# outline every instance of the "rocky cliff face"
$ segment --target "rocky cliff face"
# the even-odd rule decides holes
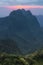
[[[18,9],[19,10],[12,11],[9,16],[4,18],[0,18],[0,39],[6,39],[4,38],[9,39],[7,38],[15,40],[18,46],[24,54],[25,53],[26,53],[34,50],[38,48],[42,47],[43,44],[40,42],[43,42],[42,39],[43,41],[43,36],[41,34],[40,25],[37,20],[37,18],[33,15],[32,14],[30,11],[25,11],[23,8],[22,10]],[[40,40],[40,41],[39,42],[39,40]]]

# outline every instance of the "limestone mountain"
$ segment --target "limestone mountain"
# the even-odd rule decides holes
[[[10,13],[9,16],[2,18],[0,18],[0,40],[6,39],[10,39],[15,40],[17,45],[22,52],[25,53],[31,52],[42,47],[43,47],[43,34],[41,30],[40,25],[36,17],[33,15],[32,14],[30,11],[26,11],[23,9],[17,9],[19,10],[15,10]]]

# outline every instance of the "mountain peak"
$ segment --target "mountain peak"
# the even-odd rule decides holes
[[[27,11],[24,9],[17,9],[19,10],[15,10],[10,13],[10,16],[18,15],[29,14],[27,15],[32,15],[32,14],[28,9]]]
[[[33,15],[32,14],[30,10],[27,10],[27,14],[29,15]]]

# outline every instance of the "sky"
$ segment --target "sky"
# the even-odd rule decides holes
[[[43,5],[43,0],[0,0],[0,6],[5,6],[5,5],[9,6],[20,5]]]
[[[9,12],[15,9],[23,8],[26,9],[30,9],[31,10],[33,14],[43,15],[43,0],[0,0],[0,15],[3,16],[7,16],[5,15],[9,14]],[[3,12],[4,12],[4,13],[3,14]]]

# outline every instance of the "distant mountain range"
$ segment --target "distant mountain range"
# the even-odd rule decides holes
[[[43,27],[43,15],[38,15],[36,16],[39,22],[41,27]]]
[[[32,13],[30,11],[26,11],[24,9],[18,9],[18,10],[15,10],[10,13],[9,16],[3,18],[0,18],[0,41],[2,40],[3,41],[4,40],[4,42],[6,41],[7,42],[9,38],[10,40],[13,40],[13,43],[12,46],[9,45],[10,46],[10,49],[12,48],[15,49],[15,47],[12,47],[15,43],[21,51],[22,53],[29,53],[35,51],[35,50],[43,47],[43,33],[42,31],[39,23],[37,19],[34,15],[32,15]],[[2,46],[0,47],[0,49],[2,49],[2,47],[4,48],[4,46],[5,46],[5,48],[9,49],[9,47],[6,47],[7,45],[5,46],[5,44],[3,43]],[[13,51],[13,50],[9,50],[9,51]],[[1,45],[1,42],[0,42],[0,45]],[[14,41],[16,41],[16,43]],[[2,50],[0,50],[1,52]],[[11,41],[9,42],[10,43]],[[5,51],[5,49],[4,50]],[[7,41],[6,40],[7,40]],[[14,52],[15,52],[15,51]]]

